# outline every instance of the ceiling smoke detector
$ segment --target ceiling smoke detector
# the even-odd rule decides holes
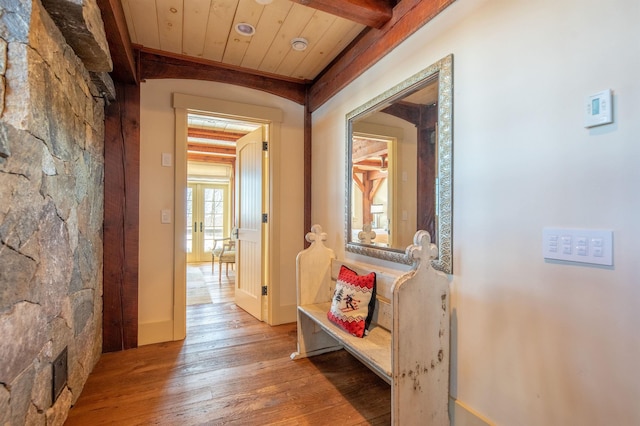
[[[239,23],[235,25],[235,31],[241,35],[246,36],[251,36],[255,34],[255,27],[248,23]]]
[[[305,51],[308,46],[308,41],[304,38],[295,38],[291,40],[291,46],[294,50],[299,51]]]

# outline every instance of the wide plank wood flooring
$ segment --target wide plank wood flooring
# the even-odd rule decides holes
[[[210,263],[188,266],[187,338],[183,341],[149,345],[122,352],[104,354],[91,374],[79,399],[69,414],[66,425],[273,425],[390,425],[390,386],[343,350],[293,362],[288,356],[296,349],[296,325],[290,324],[272,327],[256,320],[233,303],[233,272],[218,285],[217,269],[212,273]]]

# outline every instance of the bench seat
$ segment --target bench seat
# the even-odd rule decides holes
[[[326,317],[332,303],[323,303],[299,306],[298,311],[302,314],[306,315],[319,325],[325,332],[338,341],[344,348],[361,362],[366,365],[388,383],[391,384],[392,371],[391,360],[391,333],[387,330],[374,324],[370,327],[367,335],[363,338],[356,337],[346,332],[342,328],[338,327]]]

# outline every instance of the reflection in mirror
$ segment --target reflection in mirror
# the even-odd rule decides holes
[[[451,274],[451,156],[452,56],[448,56],[347,115],[347,161],[346,250],[397,262],[410,263],[404,252],[418,229],[427,230],[438,247],[438,258],[433,261],[434,268]]]

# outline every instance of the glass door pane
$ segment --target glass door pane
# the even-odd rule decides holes
[[[230,212],[231,206],[228,202],[228,195],[229,189],[228,185],[220,184],[189,183],[187,191],[187,210],[186,249],[188,262],[197,262],[210,261],[212,252],[215,246],[215,240],[230,237]]]
[[[210,186],[204,188],[204,252],[211,252],[215,244],[214,240],[224,238],[224,188]]]
[[[189,185],[187,189],[186,202],[187,203],[186,208],[187,212],[186,225],[186,253],[190,255],[193,251],[193,234],[195,218],[194,215],[194,185]]]

